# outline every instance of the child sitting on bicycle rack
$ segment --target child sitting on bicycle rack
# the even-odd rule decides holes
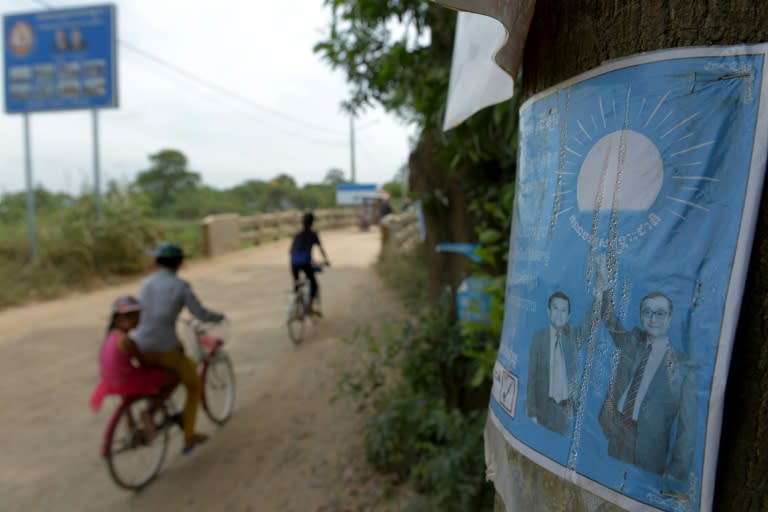
[[[318,246],[323,256],[325,265],[330,266],[327,256],[322,246],[317,232],[312,229],[314,221],[314,216],[312,212],[308,212],[303,215],[302,221],[303,229],[294,236],[290,249],[291,269],[295,288],[298,281],[300,271],[305,274],[310,284],[310,300],[307,309],[310,314],[320,315],[320,313],[314,309],[314,303],[319,290],[312,261],[312,250],[315,245]]]
[[[135,343],[129,336],[129,332],[138,325],[142,307],[138,300],[131,296],[121,296],[113,302],[111,318],[106,337],[101,347],[99,358],[100,380],[91,397],[90,405],[94,411],[98,411],[105,397],[111,394],[118,394],[123,396],[140,395],[153,396],[152,404],[148,410],[142,411],[142,425],[145,436],[153,437],[155,428],[153,420],[154,413],[168,397],[177,384],[177,379],[162,369],[148,367]],[[133,361],[139,362],[138,367]]]
[[[194,293],[189,283],[179,278],[177,273],[184,260],[183,250],[176,244],[166,241],[159,244],[152,253],[160,269],[143,280],[140,286],[139,297],[144,309],[134,337],[144,359],[151,364],[171,371],[178,376],[186,391],[185,405],[181,417],[185,440],[182,453],[188,454],[194,446],[207,440],[208,436],[195,431],[197,408],[201,398],[202,386],[195,362],[186,355],[183,348],[176,335],[176,323],[181,310],[185,307],[197,318],[204,322],[219,322],[224,319],[224,315],[204,308]]]

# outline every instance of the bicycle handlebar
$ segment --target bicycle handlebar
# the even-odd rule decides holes
[[[206,325],[226,325],[230,323],[229,318],[225,316],[223,319],[218,322],[206,322],[198,319],[194,317],[181,317],[181,321],[182,321],[187,325],[194,330],[195,333],[200,334],[205,333],[206,329],[205,328]]]

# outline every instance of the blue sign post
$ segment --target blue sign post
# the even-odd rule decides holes
[[[87,7],[33,12],[5,16],[3,21],[4,35],[4,66],[5,112],[23,114],[28,219],[30,242],[30,259],[34,261],[36,254],[36,236],[32,171],[29,134],[29,113],[81,109],[92,109],[93,138],[94,193],[97,211],[100,207],[100,181],[98,139],[98,108],[117,107],[116,9],[112,4]]]
[[[5,49],[4,53],[5,107],[7,113],[24,113],[73,109],[116,107],[118,103],[117,88],[116,34],[115,29],[116,10],[112,4],[80,8],[55,10],[4,16]]]

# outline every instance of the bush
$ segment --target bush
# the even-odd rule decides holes
[[[106,196],[102,202],[101,214],[97,213],[94,203],[87,197],[80,198],[70,209],[64,211],[55,225],[48,225],[41,232],[41,248],[38,265],[60,274],[70,282],[85,282],[90,276],[123,275],[136,273],[146,268],[148,261],[145,251],[160,238],[160,232],[145,219],[143,204],[127,192],[113,192]]]
[[[426,493],[431,504],[437,510],[449,512],[491,510],[493,503],[493,488],[485,479],[483,432],[488,392],[482,392],[484,399],[478,406],[465,399],[471,378],[476,372],[476,362],[465,355],[467,340],[459,327],[450,317],[447,301],[451,300],[451,294],[447,292],[435,306],[427,309],[414,321],[406,323],[397,335],[393,329],[384,329],[378,337],[369,330],[358,331],[354,341],[361,345],[366,356],[358,367],[345,374],[340,381],[339,394],[355,397],[361,409],[373,410],[364,441],[366,459],[379,471],[397,474],[400,480],[412,483],[419,492]]]
[[[427,273],[416,251],[402,254],[393,254],[379,260],[376,265],[376,270],[386,285],[394,291],[404,303],[408,310],[417,311],[424,307],[428,303],[427,288]]]
[[[492,510],[494,497],[493,486],[485,479],[485,467],[483,429],[486,417],[486,411],[473,411],[467,414],[462,414],[457,410],[447,411],[443,408],[436,408],[431,411],[428,422],[433,425],[432,432],[433,437],[429,442],[420,443],[423,453],[421,459],[411,470],[413,480],[417,487],[430,493],[433,502],[439,510],[462,512]]]
[[[29,243],[25,224],[17,222],[2,226],[3,238],[0,249],[0,307],[17,304],[32,299],[45,299],[57,296],[68,288],[84,286],[115,276],[131,275],[146,269],[151,262],[144,252],[162,237],[161,231],[144,217],[145,209],[141,199],[125,191],[112,191],[103,198],[101,214],[97,214],[92,198],[86,195],[55,215],[39,217],[39,244],[38,257],[34,264],[28,264]]]
[[[152,218],[151,223],[153,229],[160,233],[162,239],[173,241],[181,246],[185,254],[189,257],[195,257],[203,254],[203,246],[200,219],[191,220],[187,219],[157,218]]]

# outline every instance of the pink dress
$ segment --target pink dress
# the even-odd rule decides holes
[[[120,343],[126,335],[121,331],[117,329],[110,331],[102,345],[99,358],[100,372],[100,379],[91,396],[90,403],[92,409],[98,412],[105,397],[114,394],[123,396],[138,395],[149,395],[157,393],[166,381],[166,374],[164,370],[157,368],[147,368],[134,366],[129,355],[121,349]]]

